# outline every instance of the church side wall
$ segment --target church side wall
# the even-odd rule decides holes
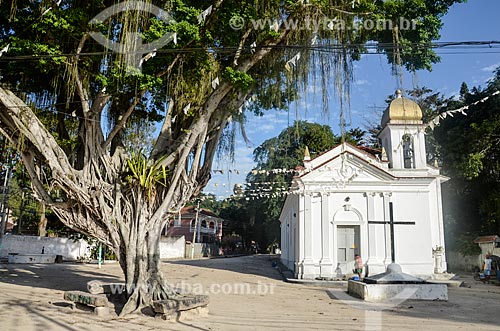
[[[436,178],[430,185],[429,197],[430,209],[430,222],[432,237],[432,249],[436,251],[435,262],[435,272],[442,273],[447,271],[447,260],[445,252],[444,230],[442,208],[441,185],[439,178]]]
[[[295,271],[295,266],[298,261],[297,258],[297,242],[298,214],[298,195],[289,195],[286,200],[280,216],[281,228],[281,261],[289,270]]]
[[[321,207],[322,203],[320,195],[315,195],[312,197],[312,201],[311,220],[310,218],[311,226],[311,235],[312,257],[314,265],[314,274],[319,276],[320,271],[319,264],[322,258],[322,235],[321,230],[322,226],[321,222],[322,218],[321,211]]]

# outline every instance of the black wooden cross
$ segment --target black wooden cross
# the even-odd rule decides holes
[[[388,221],[368,221],[369,224],[389,224],[390,226],[391,251],[391,257],[392,263],[395,263],[395,246],[394,229],[394,225],[413,225],[417,224],[413,221],[394,221],[393,210],[393,203],[389,201],[389,212],[390,220]]]

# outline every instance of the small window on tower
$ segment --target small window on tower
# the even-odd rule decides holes
[[[403,135],[403,143],[402,141],[403,151],[403,156],[404,168],[409,169],[415,168],[414,167],[414,158],[413,145],[413,141],[412,137],[408,134]]]

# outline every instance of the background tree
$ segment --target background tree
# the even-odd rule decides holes
[[[241,234],[248,245],[252,240],[257,242],[264,252],[271,245],[280,241],[279,215],[286,197],[285,193],[289,189],[293,175],[290,170],[302,165],[307,147],[311,157],[315,157],[339,144],[343,139],[339,136],[334,135],[329,126],[303,121],[297,121],[291,126],[285,129],[276,137],[266,140],[254,150],[254,159],[257,169],[247,175],[246,189],[241,188],[241,198],[237,194],[233,202],[223,207],[221,214],[233,221],[236,233]],[[362,140],[365,132],[357,128],[347,131],[346,140],[357,146]]]
[[[428,68],[439,59],[431,48],[421,46],[439,37],[440,18],[456,0],[426,1],[370,0],[352,1],[277,1],[195,0],[147,1],[170,13],[176,22],[171,24],[147,14],[140,2],[131,2],[127,11],[120,12],[104,22],[89,26],[90,19],[116,2],[104,0],[52,2],[54,1],[0,2],[0,4],[0,40],[11,47],[2,57],[0,99],[0,131],[18,150],[31,180],[36,197],[47,204],[65,224],[106,244],[113,249],[124,272],[129,299],[121,314],[133,311],[156,300],[178,295],[167,285],[159,269],[158,239],[164,222],[207,184],[217,146],[230,117],[238,118],[240,108],[251,95],[261,107],[281,107],[307,85],[312,75],[318,76],[322,85],[323,107],[328,105],[326,77],[334,72],[336,92],[344,101],[348,100],[353,60],[358,58],[368,40],[380,41],[380,51],[387,53],[389,61],[412,70]],[[384,18],[396,22],[401,17],[417,20],[416,30],[325,29],[317,32],[319,45],[310,47],[316,32],[305,29],[285,29],[285,22],[306,22],[305,17],[319,20],[338,18],[350,25],[370,19]],[[166,45],[144,56],[140,73],[129,66],[132,54],[115,54],[90,38],[90,31],[103,33],[112,41],[131,47],[130,33],[140,33],[144,43],[149,43],[168,32],[176,32],[178,45]],[[138,151],[127,153],[124,138],[125,129],[135,121],[163,121],[149,155]],[[49,186],[61,193],[58,199],[45,186],[40,174],[42,166],[50,170]],[[41,113],[53,113],[57,121],[54,128],[45,125],[37,115]],[[253,27],[251,19],[268,18],[275,22],[261,29]],[[241,30],[230,26],[236,16],[245,20]],[[303,57],[293,68],[289,65],[299,49]],[[103,130],[103,122],[112,124],[108,130]],[[285,63],[290,67],[290,74],[284,74]],[[210,5],[211,15],[201,15]],[[76,138],[72,139],[71,127],[76,128]]]
[[[493,94],[500,90],[500,70],[497,69],[493,78],[485,88],[475,87],[469,90],[465,83],[461,85],[460,100],[449,102],[445,110],[456,109],[465,106],[470,106],[465,110],[467,117],[459,114],[452,117],[448,117],[435,129],[434,136],[440,147],[440,155],[444,174],[451,178],[443,187],[445,217],[448,243],[449,247],[458,249],[465,253],[469,253],[470,244],[475,236],[500,233],[500,97]],[[486,101],[475,103],[489,96]]]

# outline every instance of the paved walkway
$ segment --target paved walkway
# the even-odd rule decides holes
[[[95,316],[86,311],[72,310],[62,298],[64,290],[85,290],[86,283],[91,280],[114,282],[122,280],[121,271],[117,264],[105,264],[101,270],[95,265],[69,264],[51,265],[0,265],[0,330],[72,330],[76,331],[113,330],[284,330],[494,330],[500,330],[500,286],[482,284],[466,278],[471,288],[449,288],[449,302],[406,302],[398,307],[389,308],[380,312],[371,307],[366,310],[360,310],[339,299],[346,293],[341,289],[317,288],[294,284],[284,283],[276,269],[272,268],[270,256],[247,256],[234,258],[188,261],[173,261],[163,263],[164,271],[171,282],[177,286],[199,293],[210,294],[209,317],[175,323],[142,316],[130,316],[120,319],[115,316],[105,319]]]

